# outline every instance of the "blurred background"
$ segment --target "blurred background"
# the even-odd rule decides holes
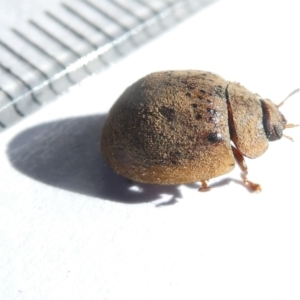
[[[213,1],[209,0],[194,1],[196,0],[182,1],[175,0],[146,2],[142,1],[123,1],[111,0],[107,1],[77,0],[64,2],[52,1],[46,3],[38,1],[14,1],[8,2],[1,14],[0,66],[1,70],[0,127],[4,129],[56,97],[73,85],[90,75],[101,71],[108,67],[137,48],[178,23]]]
[[[298,178],[300,143],[300,130],[296,128],[284,132],[295,139],[293,144],[287,138],[270,144],[266,153],[255,160],[246,159],[250,180],[260,183],[263,189],[260,194],[250,193],[242,184],[239,169],[210,181],[212,189],[209,193],[198,193],[199,183],[176,186],[162,186],[133,183],[113,172],[104,162],[99,152],[99,139],[103,123],[112,104],[127,87],[141,77],[151,72],[163,70],[192,69],[211,71],[231,81],[237,81],[255,93],[279,103],[291,92],[300,86],[300,45],[298,39],[300,24],[298,1],[244,0],[203,1],[199,0],[76,0],[72,1],[4,0],[0,6],[0,261],[0,299],[261,299],[299,299],[300,241],[300,199]],[[281,109],[290,123],[299,124],[300,94],[294,94]]]

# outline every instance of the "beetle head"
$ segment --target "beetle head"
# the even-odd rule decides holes
[[[291,124],[287,124],[285,117],[281,113],[278,108],[284,104],[290,97],[296,93],[300,92],[300,89],[296,89],[291,93],[280,103],[276,105],[271,101],[267,99],[260,100],[261,102],[263,114],[263,123],[265,132],[267,137],[269,141],[274,141],[279,139],[283,136],[293,141],[292,138],[283,134],[283,130],[288,128],[292,128],[296,127],[300,125]]]
[[[271,101],[267,99],[263,99],[262,98],[261,103],[263,115],[263,124],[266,135],[268,140],[271,141],[280,140],[283,135],[283,131],[286,127],[287,122],[285,118],[281,113],[276,105]]]

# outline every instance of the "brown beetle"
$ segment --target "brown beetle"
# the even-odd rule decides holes
[[[134,181],[155,184],[179,184],[202,181],[201,192],[209,189],[207,181],[212,178],[228,173],[233,169],[236,161],[241,169],[244,182],[254,191],[261,191],[260,185],[253,183],[247,179],[247,167],[243,157],[255,158],[263,154],[268,149],[268,141],[274,141],[282,138],[284,128],[298,126],[288,123],[278,109],[279,105],[252,93],[238,83],[230,82],[215,74],[208,72],[189,70],[191,71],[169,71],[153,73],[141,79],[126,89],[111,109],[104,125],[101,140],[101,150],[107,164],[118,173]]]

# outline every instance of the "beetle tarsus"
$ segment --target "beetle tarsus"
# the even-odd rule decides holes
[[[245,173],[241,173],[243,174],[241,175],[244,182],[249,188],[251,191],[256,192],[261,192],[262,190],[260,185],[252,182],[247,179],[249,178],[247,178]]]
[[[210,190],[210,187],[209,187],[207,182],[205,181],[201,181],[202,186],[197,190],[201,192],[206,192]]]

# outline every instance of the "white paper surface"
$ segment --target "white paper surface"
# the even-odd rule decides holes
[[[267,152],[256,160],[247,160],[250,179],[261,184],[263,191],[259,194],[252,194],[242,185],[238,168],[231,173],[211,181],[212,190],[207,193],[198,193],[198,183],[187,186],[158,186],[135,184],[117,175],[106,166],[99,153],[99,140],[101,125],[110,107],[127,86],[146,74],[155,71],[173,69],[198,69],[214,72],[229,80],[240,82],[250,90],[278,103],[300,84],[299,36],[300,20],[300,9],[297,1],[254,0],[250,1],[222,0],[202,11],[101,74],[88,79],[55,102],[1,134],[0,139],[0,178],[1,186],[0,211],[0,299],[186,299],[300,299],[300,293],[300,205],[299,178],[300,128],[285,131],[296,140],[292,143],[286,139],[271,143]],[[283,106],[282,111],[291,123],[300,123],[300,94],[296,94]]]

